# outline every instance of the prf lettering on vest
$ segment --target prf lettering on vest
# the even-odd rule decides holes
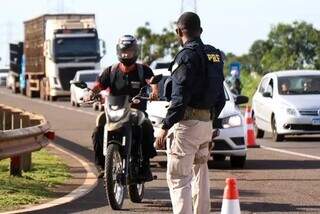
[[[214,63],[220,62],[220,56],[217,54],[207,54],[208,60],[213,62]]]

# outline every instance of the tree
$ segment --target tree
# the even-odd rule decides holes
[[[176,35],[173,29],[173,24],[168,28],[164,28],[161,33],[153,33],[149,27],[149,23],[146,23],[145,26],[140,27],[137,29],[135,34],[140,44],[141,51],[140,56],[141,60],[148,64],[150,64],[153,60],[169,55],[172,57],[178,52],[180,46],[177,39]]]
[[[268,37],[267,43],[270,44],[270,48],[266,50],[261,60],[262,69],[272,71],[286,69],[319,69],[319,58],[320,32],[311,25],[304,22],[294,22],[292,25],[288,24],[279,24],[275,27],[273,27]]]

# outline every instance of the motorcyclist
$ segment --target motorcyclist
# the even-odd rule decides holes
[[[154,75],[152,71],[148,66],[136,63],[139,54],[139,50],[136,38],[130,35],[123,35],[119,40],[116,47],[119,63],[110,66],[101,73],[97,79],[97,83],[92,90],[89,96],[84,99],[88,100],[91,99],[93,95],[98,93],[102,90],[109,88],[110,95],[130,95],[130,97],[136,96],[140,91],[143,86],[149,84]],[[156,156],[156,151],[153,145],[154,139],[152,123],[148,120],[145,120],[142,125],[142,133],[143,137],[142,148],[143,162],[141,178],[145,181],[151,181],[153,178],[150,168],[150,163],[149,159]],[[95,128],[92,136],[94,147],[96,164],[100,169],[104,169],[103,142],[103,128],[104,124],[101,124]],[[152,90],[150,94],[150,100],[158,100],[158,88],[156,84],[150,84]],[[145,112],[147,101],[142,99],[139,104],[132,104],[131,107],[139,110]],[[100,173],[100,177],[102,177],[103,173]]]

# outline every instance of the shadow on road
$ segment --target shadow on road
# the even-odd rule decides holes
[[[312,136],[308,137],[304,136],[300,137],[294,136],[293,137],[289,136],[285,138],[285,141],[288,142],[303,142],[301,143],[306,142],[320,142],[320,137],[310,137]]]
[[[306,169],[304,170],[311,169],[319,169],[320,164],[320,160],[247,160],[246,163],[245,169],[254,170],[273,170],[292,169]]]
[[[274,170],[293,169],[319,169],[320,164],[320,160],[267,160],[263,159],[265,160],[246,160],[246,163],[243,169],[246,170]],[[221,169],[236,170],[240,170],[242,169],[232,168],[230,165],[229,159],[225,161],[219,162],[209,161],[208,164],[209,169]]]

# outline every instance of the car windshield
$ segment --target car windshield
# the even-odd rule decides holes
[[[79,79],[80,81],[89,82],[95,82],[97,77],[97,74],[95,73],[91,73],[89,74],[80,74]]]
[[[279,94],[282,95],[294,95],[315,94],[320,94],[320,75],[305,75],[301,76],[294,76],[278,77],[278,86]]]

